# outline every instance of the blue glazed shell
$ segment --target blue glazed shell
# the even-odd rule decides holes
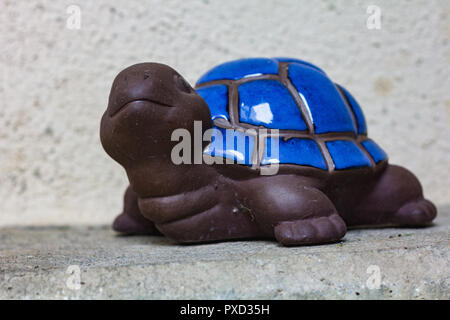
[[[197,85],[207,82],[218,80],[236,80],[247,77],[268,74],[278,74],[278,63],[276,59],[258,58],[250,58],[248,59],[244,59],[227,62],[219,65],[207,72],[197,81]]]
[[[224,63],[213,68],[202,76],[196,84],[197,93],[204,98],[210,109],[215,128],[211,144],[203,152],[212,156],[232,160],[239,164],[258,167],[275,163],[307,166],[330,171],[374,166],[378,163],[387,159],[387,154],[374,142],[367,138],[367,126],[361,107],[355,99],[346,89],[330,80],[323,70],[308,62],[290,58],[247,58]],[[271,129],[279,129],[279,135],[274,136]],[[243,133],[249,129],[253,129],[252,133]],[[263,146],[264,150],[258,150],[257,146]]]
[[[261,161],[261,165],[267,165],[275,163],[293,164],[310,166],[326,170],[327,166],[323,158],[318,144],[313,139],[293,138],[285,141],[284,139],[279,139],[278,144],[278,156],[272,154],[273,149],[272,146],[272,138],[266,138],[266,147]]]
[[[212,117],[212,121],[218,118],[222,118],[229,121],[228,104],[228,87],[225,85],[213,85],[208,87],[197,89],[197,93],[202,96],[202,97],[208,105],[210,109]]]
[[[307,126],[302,117],[302,115],[295,101],[286,88],[281,82],[274,80],[256,80],[241,84],[238,88],[239,100],[239,118],[240,122],[257,126],[262,126],[273,129],[297,130],[302,131],[307,130]],[[283,110],[283,112],[278,111]]]

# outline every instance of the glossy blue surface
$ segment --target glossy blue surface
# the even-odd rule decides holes
[[[255,144],[255,140],[254,136],[244,134],[243,132],[231,130],[226,130],[215,126],[210,145],[203,152],[214,157],[221,157],[225,159],[231,159],[240,164],[251,166],[252,157]]]
[[[354,97],[346,89],[339,85],[337,85],[342,91],[347,99],[352,109],[357,121],[358,130],[358,134],[367,134],[367,128],[365,119],[364,115],[360,106]]]
[[[357,146],[355,142],[346,140],[337,140],[333,141],[327,141],[326,145],[333,160],[335,165],[335,168],[339,170],[342,169],[371,166],[371,162],[367,155]]]
[[[327,168],[325,161],[319,148],[316,142],[312,139],[292,138],[286,141],[282,138],[278,138],[279,143],[278,148],[271,146],[277,144],[272,143],[272,139],[278,139],[276,138],[268,138],[266,141],[266,145],[261,163],[261,165],[268,165],[273,163],[286,164],[294,164],[310,166],[326,170]]]
[[[198,84],[215,80],[222,80],[226,79],[231,80],[235,80],[240,79],[246,77],[264,74],[278,74],[278,64],[276,60],[265,58],[249,58],[247,59],[242,59],[224,63],[215,67],[209,71],[200,78],[197,83]]]
[[[281,129],[302,130],[306,130],[307,128],[300,111],[295,101],[289,92],[281,82],[274,80],[257,80],[241,84],[238,89],[239,93],[239,121],[245,123],[257,126],[261,125],[268,128]]]
[[[284,62],[297,63],[303,65],[308,66],[317,70],[323,73],[325,73],[323,70],[312,64],[306,61],[301,60],[299,59],[284,57],[276,57],[274,59],[280,62]]]
[[[244,129],[241,124],[245,123],[256,128],[263,127],[274,129],[309,132],[305,119],[311,119],[314,126],[314,134],[342,132],[351,132],[359,134],[367,134],[367,127],[363,112],[354,97],[343,87],[333,83],[321,69],[307,62],[297,59],[280,57],[271,59],[265,58],[254,58],[237,60],[222,64],[212,69],[200,78],[197,84],[204,84],[203,88],[196,89],[210,107],[212,119],[223,118]],[[278,154],[271,155],[271,139],[266,140],[266,147],[260,165],[266,165],[274,163],[310,166],[326,170],[326,162],[317,144],[314,139],[302,138],[292,138],[286,141],[278,138]],[[342,137],[342,140],[328,141],[326,145],[335,165],[336,170],[370,166],[388,158],[386,154],[373,140],[366,140],[360,144]],[[250,166],[256,141],[254,136],[250,136],[238,131],[230,131],[217,127],[215,134],[205,153],[218,157],[232,159],[238,163]],[[254,76],[265,75],[279,76],[279,62],[288,63],[287,75],[288,79],[263,79],[255,80]],[[234,103],[238,106],[229,106],[229,92],[232,88],[236,89]],[[207,83],[216,80],[239,80],[239,85],[235,83],[219,84]],[[291,93],[284,84],[289,79],[298,93]],[[297,104],[300,98],[307,110],[302,115],[302,106]],[[229,113],[230,107],[238,109],[237,113]],[[229,136],[224,135],[227,131]]]
[[[373,159],[375,163],[377,163],[383,160],[386,160],[388,157],[385,151],[378,146],[374,141],[370,140],[366,140],[361,143]]]
[[[224,119],[229,120],[229,116],[227,108],[228,104],[228,87],[225,85],[213,85],[203,88],[197,89],[197,93],[203,98],[210,108],[212,120],[219,118],[223,118]]]
[[[289,65],[288,72],[288,76],[306,105],[309,109],[311,114],[316,133],[339,132],[347,132],[351,131],[356,132],[356,128],[350,111],[335,85],[329,80],[327,76],[313,68],[294,63]]]

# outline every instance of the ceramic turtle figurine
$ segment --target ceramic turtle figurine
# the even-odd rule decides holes
[[[331,81],[321,69],[302,60],[283,58],[252,58],[228,62],[211,69],[198,80],[195,91],[173,68],[157,63],[136,64],[120,72],[114,81],[109,98],[109,104],[101,122],[101,141],[107,153],[125,168],[131,185],[125,195],[125,209],[112,225],[116,231],[131,234],[162,234],[181,243],[194,243],[235,239],[274,238],[283,245],[317,244],[338,241],[345,235],[347,227],[422,226],[430,224],[436,215],[436,207],[423,197],[420,183],[412,173],[402,167],[388,164],[387,155],[376,143],[368,138],[365,119],[360,106],[347,90]],[[179,142],[172,139],[173,131],[181,128],[195,136],[195,123],[201,123],[201,133],[212,132],[209,140],[200,142],[204,159],[227,160],[196,164],[192,162],[174,163],[171,154]],[[263,169],[277,165],[276,175],[262,175]],[[200,156],[192,143],[190,159]]]

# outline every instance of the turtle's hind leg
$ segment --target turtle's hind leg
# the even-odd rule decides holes
[[[306,179],[295,176],[276,176],[268,178],[261,178],[253,180],[253,185],[247,189],[259,191],[248,196],[249,206],[254,212],[256,220],[267,234],[275,237],[277,241],[284,245],[294,245],[317,244],[339,241],[346,234],[346,224],[340,216],[331,200],[321,191]]]
[[[369,191],[355,209],[353,214],[345,221],[352,226],[383,226],[387,225],[404,226],[424,226],[429,225],[436,216],[437,212],[436,207],[428,200],[423,198],[422,188],[419,181],[413,174],[403,167],[393,165],[389,165],[378,179],[373,187]]]
[[[113,225],[113,229],[118,232],[130,235],[140,235],[144,234],[149,235],[160,235],[160,232],[156,228],[153,222],[149,220],[142,215],[138,206],[138,196],[129,185],[126,191],[124,197],[124,209],[122,213],[115,218]]]

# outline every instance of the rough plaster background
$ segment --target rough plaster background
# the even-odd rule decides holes
[[[193,83],[208,67],[227,60],[250,56],[291,56],[311,61],[326,70],[330,77],[350,89],[363,107],[368,123],[370,136],[385,148],[392,162],[404,165],[416,173],[423,183],[426,195],[437,203],[448,203],[450,149],[449,144],[450,128],[450,1],[430,1],[324,1],[163,1],[14,1],[0,0],[0,77],[0,225],[18,224],[109,223],[121,209],[121,197],[127,183],[124,171],[103,153],[98,137],[99,121],[106,106],[110,86],[115,75],[129,65],[144,61],[156,61],[170,64]],[[66,29],[67,8],[71,3],[81,7],[81,30]],[[367,8],[371,3],[382,9],[381,30],[367,30]]]

